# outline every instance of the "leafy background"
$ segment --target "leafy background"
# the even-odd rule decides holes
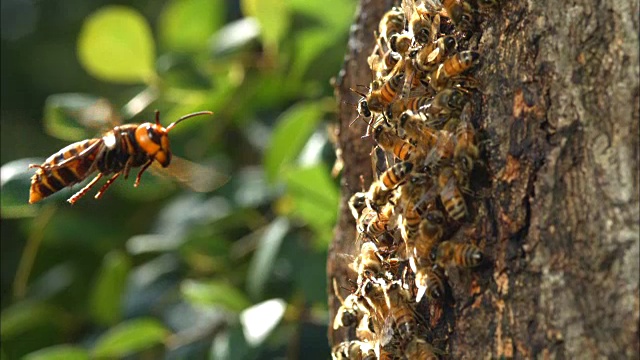
[[[7,0],[2,2],[1,41],[1,216],[1,359],[68,359],[113,358],[221,359],[328,358],[325,258],[337,212],[338,187],[329,171],[335,159],[327,130],[336,108],[329,79],[339,72],[356,1],[256,0],[188,0],[112,2]],[[90,194],[72,206],[63,201],[80,188],[66,189],[37,204],[27,205],[31,163],[38,163],[73,141],[96,136],[110,127],[108,113],[99,111],[105,103],[111,104],[126,123],[153,120],[153,110],[158,109],[165,125],[190,112],[212,109],[214,116],[193,118],[180,124],[171,134],[173,153],[230,175],[230,181],[212,193],[193,193],[161,177],[145,174],[140,188],[132,188],[133,179],[118,180],[99,202]]]

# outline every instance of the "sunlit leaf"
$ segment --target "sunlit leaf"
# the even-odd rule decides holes
[[[263,291],[266,283],[272,272],[273,266],[281,245],[290,227],[289,221],[284,216],[276,219],[271,223],[263,234],[259,241],[248,271],[247,288],[250,295],[254,298],[258,298]]]
[[[130,259],[122,252],[114,251],[105,256],[91,295],[91,312],[96,323],[107,325],[115,324],[121,317],[122,313],[122,299],[126,284],[127,276],[131,267]]]
[[[121,83],[129,83],[150,82],[155,75],[154,65],[155,59],[155,46],[149,25],[144,17],[132,8],[123,6],[111,5],[102,8],[88,17],[83,26],[79,36],[78,45],[78,55],[80,62],[89,73],[102,80]]]
[[[267,47],[277,51],[279,42],[286,35],[289,25],[289,17],[288,8],[285,0],[241,0],[241,7],[245,16],[250,16],[256,18],[260,25],[262,39]]]
[[[181,286],[181,291],[184,297],[194,304],[211,306],[218,305],[225,307],[226,309],[238,312],[246,308],[251,304],[245,295],[236,288],[226,283],[219,281],[213,281],[203,282],[191,280],[185,280]]]
[[[137,352],[163,342],[169,332],[161,323],[154,319],[141,318],[124,322],[110,329],[99,337],[92,351],[93,357],[120,357]]]
[[[281,320],[285,312],[287,304],[283,299],[271,299],[255,305],[243,311],[240,315],[240,320],[243,327],[243,332],[248,343],[252,346],[256,346],[263,342],[266,338]]]
[[[316,28],[312,29],[300,31],[295,34],[295,50],[293,53],[292,68],[290,74],[291,78],[301,82],[304,75],[313,61],[326,52],[327,47],[331,46],[335,40],[329,36],[327,36],[326,29],[322,28]]]
[[[216,32],[211,41],[211,55],[216,58],[237,52],[253,43],[259,38],[260,32],[260,28],[256,19],[251,17],[247,17],[229,23]]]
[[[287,173],[286,179],[287,187],[287,192],[293,200],[293,215],[302,219],[307,223],[320,235],[330,235],[336,220],[338,207],[339,195],[338,189],[330,175],[328,170],[324,164],[319,164],[310,167],[290,169]],[[327,236],[321,236],[323,241],[327,240]]]
[[[164,45],[168,48],[175,51],[201,51],[206,49],[209,37],[221,26],[224,20],[226,2],[219,0],[172,0],[165,7],[159,19],[160,25],[160,37]]]
[[[322,119],[323,111],[320,105],[314,102],[308,102],[306,103],[300,103],[294,106],[281,115],[272,136],[270,145],[265,155],[264,163],[268,180],[272,182],[276,180],[281,172],[287,168],[296,158],[318,123]]]
[[[109,101],[103,98],[88,94],[77,93],[54,94],[48,97],[45,103],[44,114],[44,127],[48,134],[62,140],[75,141],[94,137],[102,131],[114,126],[120,119],[118,115]]]
[[[88,352],[84,349],[79,347],[68,345],[58,345],[56,346],[48,347],[31,353],[26,355],[23,359],[24,360],[88,360],[90,357]]]
[[[32,216],[36,214],[37,207],[33,206],[28,203],[31,179],[31,176],[35,173],[35,169],[29,169],[29,164],[40,164],[43,159],[23,159],[5,163],[0,169],[0,187],[2,195],[0,199],[2,218],[11,218]]]

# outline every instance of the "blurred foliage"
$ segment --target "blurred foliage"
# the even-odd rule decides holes
[[[329,79],[339,72],[356,1],[309,2],[302,0],[173,0],[156,2],[58,1],[42,2],[7,0],[2,8],[1,215],[1,358],[34,360],[108,358],[225,359],[328,358],[325,258],[337,214],[338,183],[328,172],[335,158],[325,129],[336,108]],[[118,180],[99,202],[93,199],[93,191],[73,206],[64,201],[82,186],[65,189],[34,205],[27,204],[32,169],[27,169],[72,142],[98,136],[118,122],[152,122],[154,109],[159,109],[164,126],[188,113],[210,109],[214,114],[184,121],[171,132],[172,153],[229,176],[229,181],[213,192],[195,193],[162,176],[144,174],[140,187],[132,188],[133,179]]]

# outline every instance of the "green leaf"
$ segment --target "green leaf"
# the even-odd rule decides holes
[[[81,64],[92,75],[102,80],[121,83],[128,83],[151,82],[155,77],[154,63],[155,59],[155,46],[149,25],[144,17],[131,7],[112,5],[104,7],[91,15],[85,22],[80,33],[78,43],[78,56]]]
[[[118,251],[112,251],[105,256],[100,270],[91,297],[91,312],[94,319],[98,324],[109,325],[116,324],[121,317],[122,299],[126,285],[127,276],[131,267],[130,259],[123,253]]]
[[[289,221],[283,217],[279,217],[274,220],[266,229],[259,240],[257,247],[250,264],[248,272],[247,287],[250,294],[254,299],[260,297],[269,278],[272,272],[274,263],[286,234],[289,230],[290,226]]]
[[[321,163],[310,167],[290,169],[287,173],[286,179],[287,189],[287,193],[293,200],[293,208],[292,215],[301,219],[311,226],[323,242],[327,242],[331,235],[333,226],[335,225],[339,200],[339,192],[325,165]]]
[[[241,6],[243,13],[247,16],[255,17],[259,22],[261,30],[261,36],[266,46],[272,50],[274,54],[277,53],[278,45],[280,41],[286,34],[289,26],[289,15],[287,5],[285,0],[241,0]]]
[[[249,345],[244,335],[243,329],[239,323],[231,325],[227,328],[219,332],[211,345],[211,348],[209,356],[210,359],[221,360],[250,359],[258,357],[256,354],[259,350],[259,348],[254,348]]]
[[[350,25],[353,21],[357,2],[353,0],[327,0],[319,1],[297,0],[289,0],[288,4],[291,10],[310,16],[324,23],[322,27],[327,33],[327,37],[332,38],[332,33],[343,34],[348,30]]]
[[[253,44],[257,44],[260,36],[260,26],[255,18],[248,17],[236,20],[227,24],[215,33],[211,41],[211,54],[214,58],[218,58],[237,53]]]
[[[207,44],[210,37],[224,22],[226,2],[219,0],[172,0],[165,7],[159,19],[160,25],[160,37],[164,46],[175,51],[203,51],[207,49]]]
[[[103,98],[88,94],[77,93],[54,94],[47,98],[45,102],[44,115],[44,124],[46,132],[50,135],[62,140],[77,141],[96,136],[99,130],[105,130],[106,127],[120,121],[119,116],[109,101]]]
[[[21,159],[4,164],[0,169],[0,190],[2,194],[0,198],[0,205],[1,213],[3,218],[14,218],[34,216],[38,208],[28,203],[31,179],[31,177],[34,173],[36,169],[29,169],[29,164],[40,164],[43,159]]]
[[[86,350],[82,348],[69,345],[57,345],[50,347],[44,348],[26,355],[23,360],[86,360],[90,359],[89,354]]]
[[[236,288],[226,283],[219,281],[212,281],[204,282],[192,280],[185,280],[181,286],[181,291],[184,297],[194,304],[210,306],[215,305],[220,305],[229,310],[239,312],[251,305],[251,303],[243,293]]]
[[[303,102],[295,105],[280,116],[277,124],[272,136],[270,145],[266,152],[264,161],[267,178],[270,182],[274,182],[287,167],[291,165],[296,158],[322,117],[323,113],[322,107],[318,103],[312,102]]]
[[[110,329],[99,337],[92,352],[93,357],[120,357],[137,352],[162,342],[169,332],[161,323],[154,319],[137,319],[124,322]]]
[[[335,40],[331,36],[327,36],[326,29],[322,28],[314,28],[316,29],[304,30],[296,33],[295,38],[295,45],[296,51],[293,52],[292,68],[290,74],[291,78],[295,81],[302,81],[303,77],[311,64],[318,56],[322,55],[329,46],[332,45]]]
[[[45,303],[30,301],[23,301],[9,307],[4,310],[1,315],[0,331],[3,341],[16,337],[31,329],[43,326],[45,324],[60,324],[61,327],[66,320],[64,313],[57,309]]]

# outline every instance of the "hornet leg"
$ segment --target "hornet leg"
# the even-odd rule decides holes
[[[78,200],[86,194],[97,182],[103,176],[102,173],[98,173],[98,175],[89,183],[79,191],[67,200],[69,203],[73,205]]]

